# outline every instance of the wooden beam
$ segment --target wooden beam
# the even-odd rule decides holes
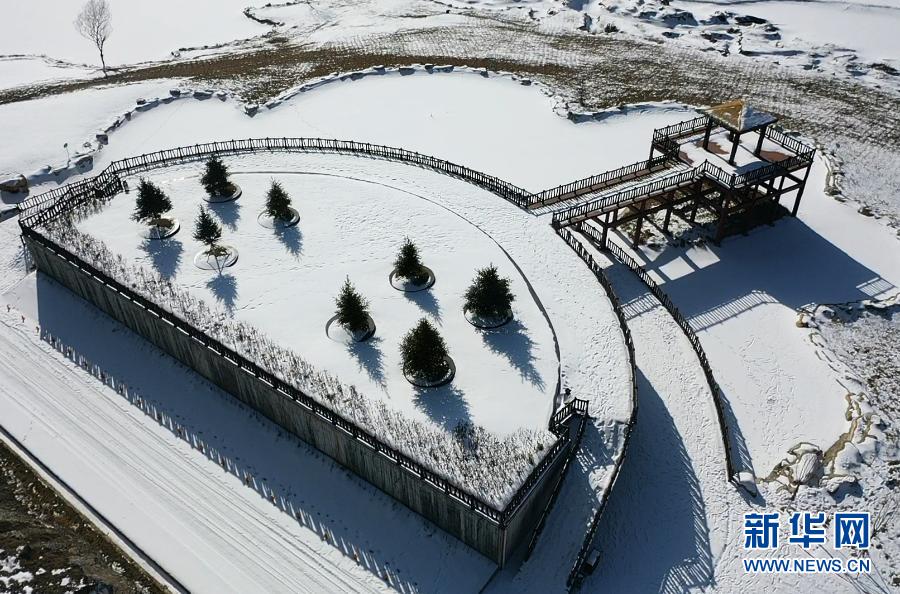
[[[766,130],[767,130],[767,126],[763,126],[759,131],[759,138],[754,154],[755,156],[760,157],[761,152]]]
[[[737,149],[740,143],[740,137],[741,135],[737,133],[733,133],[733,139],[731,151],[730,156],[728,162],[729,164],[734,165]]]

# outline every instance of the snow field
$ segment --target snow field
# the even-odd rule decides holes
[[[476,590],[493,570],[494,564],[288,434],[46,277],[32,275],[4,297],[16,307],[9,316],[3,306],[0,358],[16,357],[16,374],[8,375],[0,390],[5,425],[80,494],[189,589],[196,592],[386,591],[384,576],[390,573],[393,586],[413,590],[416,584],[428,591],[451,591],[458,586]],[[66,342],[187,430],[181,437],[39,341],[33,327],[38,324]],[[224,455],[228,470],[189,444],[200,441]],[[464,576],[446,574],[441,564],[465,569]],[[34,403],[33,393],[54,395]],[[20,310],[28,317],[24,325],[18,320]]]
[[[114,66],[170,58],[172,52],[182,48],[216,44],[259,35],[269,31],[268,27],[247,18],[241,13],[247,4],[246,0],[193,0],[189,3],[175,0],[156,0],[152,2],[137,2],[130,0],[109,0],[112,19],[112,32],[105,49],[108,66]],[[84,3],[73,0],[31,0],[27,2],[11,3],[4,11],[5,33],[0,39],[0,54],[35,54],[75,62],[99,65],[99,55],[92,43],[80,36],[73,24]]]
[[[711,362],[716,376],[737,417],[737,427],[746,442],[757,476],[766,476],[797,443],[806,441],[827,450],[847,428],[845,388],[795,324],[798,309],[815,303],[829,303],[890,296],[900,284],[900,262],[893,256],[897,244],[891,230],[870,218],[858,216],[853,209],[824,195],[826,168],[818,157],[813,166],[797,219],[784,218],[771,227],[759,227],[746,236],[727,238],[719,248],[710,244],[685,249],[667,245],[660,253],[642,246],[636,254],[697,331]]]
[[[137,191],[115,197],[102,211],[80,223],[80,230],[106,242],[112,251],[158,272],[208,302],[217,304],[324,370],[404,414],[451,428],[469,421],[503,436],[522,428],[545,430],[553,404],[558,368],[551,331],[529,291],[524,278],[493,239],[464,218],[439,205],[444,193],[472,193],[470,200],[490,200],[495,198],[468,184],[409,167],[392,167],[391,177],[411,175],[432,191],[419,194],[355,176],[360,159],[354,157],[273,155],[265,157],[266,172],[253,173],[257,163],[245,164],[243,157],[225,158],[243,192],[237,201],[207,206],[198,177],[202,165],[155,171],[150,175],[177,205],[172,215],[184,222],[184,230],[164,242],[146,241],[138,235],[143,225],[129,220]],[[416,390],[402,375],[399,348],[402,338],[424,316],[432,321],[444,337],[458,369],[454,381],[444,388]],[[463,294],[477,269],[495,263],[502,276],[512,279],[515,321],[493,332],[476,331],[462,316]],[[373,339],[348,346],[325,335],[325,324],[335,312],[334,300],[347,276],[369,303],[377,329]],[[223,243],[236,247],[241,255],[236,265],[218,274],[198,269],[190,260],[204,247],[190,237],[199,205],[208,207],[223,225]],[[429,291],[405,294],[393,288],[388,280],[398,249],[407,235],[420,247],[423,262],[435,271],[437,282]],[[298,226],[274,232],[257,223],[271,179],[279,179],[302,218]]]

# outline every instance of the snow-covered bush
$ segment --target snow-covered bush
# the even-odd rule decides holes
[[[336,300],[336,312],[337,322],[349,332],[355,335],[361,334],[369,329],[369,318],[368,303],[358,292],[347,277]]]
[[[422,318],[415,327],[408,332],[403,339],[400,347],[403,370],[406,375],[426,382],[434,382],[439,380],[447,374],[448,368],[447,358],[449,354],[444,340],[433,325],[426,318]]]
[[[204,174],[201,178],[201,182],[210,197],[225,196],[232,194],[235,188],[228,179],[228,170],[226,166],[218,156],[213,156],[206,162]]]
[[[423,285],[428,279],[428,272],[425,270],[420,258],[417,246],[408,237],[406,237],[394,263],[394,269],[398,277],[405,279],[417,285]]]
[[[148,221],[152,224],[156,225],[165,224],[160,219],[166,213],[172,209],[172,205],[170,200],[166,194],[157,186],[148,180],[142,178],[139,183],[138,194],[135,203],[135,210],[131,218],[136,221]]]
[[[113,254],[103,242],[79,231],[73,223],[74,217],[86,216],[80,208],[73,216],[60,218],[46,228],[47,236],[90,264],[261,367],[357,425],[364,430],[497,509],[502,509],[557,438],[549,431],[523,428],[502,437],[469,423],[461,431],[449,431],[434,422],[410,418],[384,404],[380,399],[367,397],[327,372],[318,370],[291,350],[280,345],[254,327],[231,317],[223,310],[212,307],[154,271],[126,262],[121,255]],[[98,208],[99,204],[91,202],[86,209]]]

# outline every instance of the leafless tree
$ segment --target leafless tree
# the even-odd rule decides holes
[[[111,19],[111,12],[107,0],[88,0],[79,14],[74,23],[77,30],[81,35],[93,43],[99,50],[104,76],[107,76],[107,68],[105,63],[104,48],[105,44],[112,32]]]

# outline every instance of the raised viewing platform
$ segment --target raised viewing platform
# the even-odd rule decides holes
[[[660,231],[667,233],[672,214],[695,226],[698,209],[709,213],[716,220],[714,241],[720,241],[730,228],[751,226],[755,220],[772,219],[783,196],[794,193],[791,215],[797,214],[815,149],[775,129],[777,117],[757,110],[738,100],[708,109],[699,117],[654,130],[649,159],[535,194],[531,208],[560,203],[551,220],[556,228],[577,225],[589,219],[602,228],[604,241],[609,229],[634,222],[633,244],[639,243],[641,227],[644,222],[656,223],[647,216],[657,212],[666,212]]]

